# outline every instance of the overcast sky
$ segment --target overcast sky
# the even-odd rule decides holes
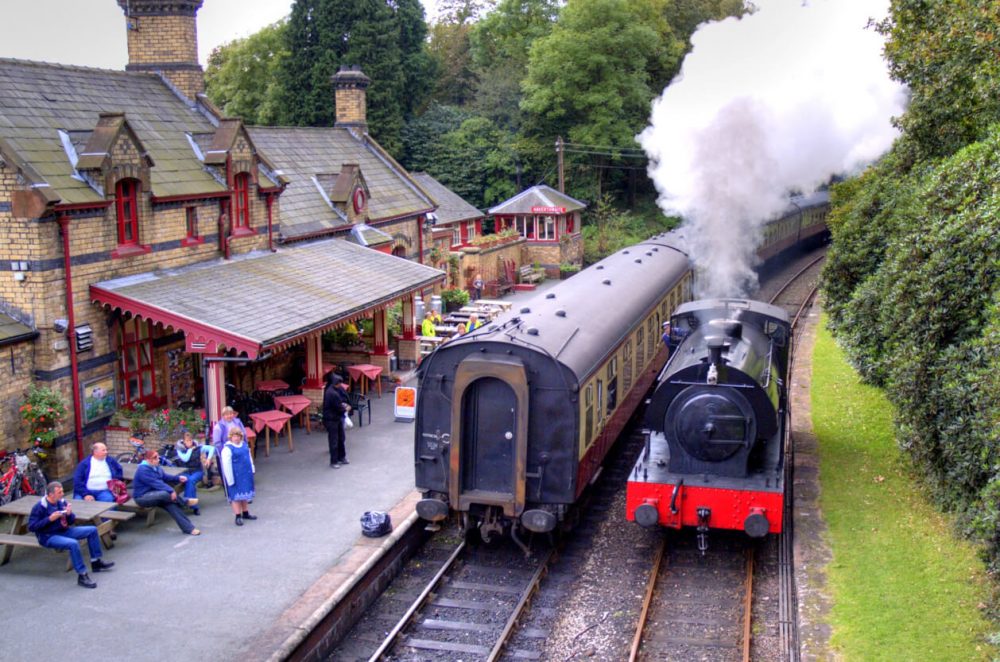
[[[3,18],[0,22],[0,57],[71,64],[121,70],[128,63],[124,14],[115,0],[3,0]],[[204,67],[212,50],[217,46],[237,38],[245,37],[289,14],[292,0],[206,0],[198,15],[199,60]],[[422,0],[427,13],[435,0]]]

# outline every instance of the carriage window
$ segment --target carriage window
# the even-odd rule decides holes
[[[585,447],[590,442],[593,436],[593,394],[592,385],[587,385],[585,392],[585,399],[584,444]]]
[[[617,356],[612,358],[608,365],[607,372],[608,385],[607,392],[607,410],[609,414],[613,411],[617,404]]]
[[[632,345],[631,340],[627,340],[624,346],[623,357],[624,380],[623,387],[626,392],[631,388],[632,372],[633,368],[632,363]]]
[[[599,379],[597,381],[597,414],[598,420],[603,420],[603,414],[604,416],[603,407],[603,381]]]
[[[647,340],[647,352],[650,357],[653,356],[655,349],[654,345],[656,336],[654,320],[650,318],[647,324],[648,329]]]

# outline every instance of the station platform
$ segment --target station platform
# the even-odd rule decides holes
[[[260,443],[256,463],[256,496],[250,511],[260,518],[239,528],[221,490],[199,490],[201,516],[190,518],[203,534],[197,537],[183,535],[165,512],[159,511],[151,528],[139,517],[119,525],[115,547],[104,552],[104,559],[116,562],[112,571],[92,574],[99,587],[91,591],[77,586],[75,573],[66,571],[66,555],[45,549],[16,548],[9,563],[0,567],[0,594],[6,595],[5,660],[29,660],[98,655],[107,660],[217,659],[222,660],[283,660],[358,577],[408,527],[421,524],[413,511],[419,495],[414,488],[413,457],[413,422],[395,422],[392,391],[388,389],[381,398],[371,393],[372,419],[347,431],[348,466],[330,469],[325,429],[315,421],[310,435],[302,428],[293,428],[294,452],[289,452],[285,437],[272,441],[270,457],[265,457]],[[360,517],[367,510],[390,511],[395,532],[377,540],[361,536]],[[517,292],[505,298],[516,302],[532,297],[559,281],[546,281],[533,292]],[[416,385],[413,373],[403,375],[405,385]]]

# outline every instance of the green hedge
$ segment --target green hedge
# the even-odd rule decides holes
[[[963,514],[963,522],[989,544],[993,565],[1000,569],[1000,506],[1000,387],[996,374],[1000,362],[1000,127],[993,127],[988,137],[939,163],[905,174],[891,156],[860,178],[836,187],[831,221],[834,243],[824,274],[824,288],[833,328],[853,363],[868,382],[884,387],[897,411],[897,437],[944,506]]]

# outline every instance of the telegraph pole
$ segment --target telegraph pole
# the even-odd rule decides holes
[[[564,193],[565,191],[564,180],[563,139],[559,135],[555,144],[557,157],[558,179],[558,188],[559,192]]]

